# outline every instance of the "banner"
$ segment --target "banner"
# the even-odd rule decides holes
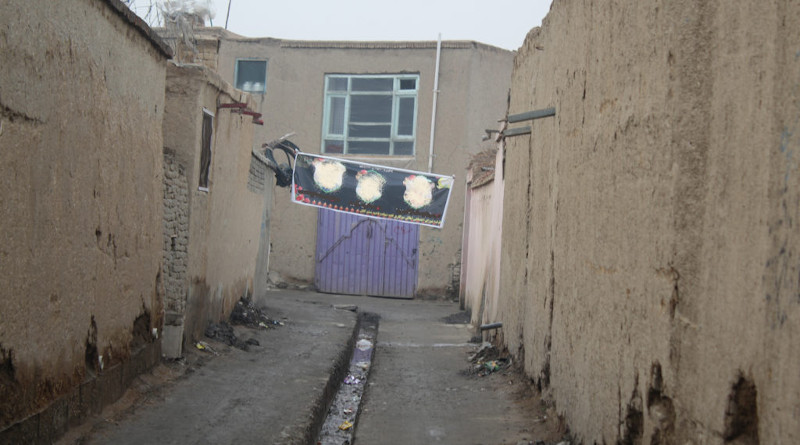
[[[292,186],[292,201],[299,204],[331,209],[336,211],[359,214],[368,217],[394,220],[440,228],[443,226],[454,177],[413,171],[299,152],[295,158]]]

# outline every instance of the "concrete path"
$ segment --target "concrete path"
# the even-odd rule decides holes
[[[442,319],[459,311],[457,304],[446,302],[392,300],[369,298],[358,301],[352,297],[332,296],[332,301],[359,303],[359,309],[380,314],[381,318],[372,368],[355,434],[355,445],[390,444],[502,444],[535,443],[540,440],[548,444],[559,443],[561,438],[553,415],[548,423],[542,421],[547,414],[530,388],[515,374],[495,374],[483,378],[467,372],[471,367],[468,358],[476,349],[476,345],[467,343],[474,333],[464,324],[446,324]]]
[[[381,315],[374,360],[355,433],[356,445],[395,444],[512,444],[542,441],[550,445],[560,438],[551,420],[542,423],[545,413],[535,394],[513,374],[479,377],[468,373],[468,355],[477,347],[467,343],[473,334],[466,324],[446,324],[441,319],[458,311],[457,303],[403,300],[284,291],[268,293],[264,299],[271,317],[289,317],[285,327],[263,332],[244,330],[243,338],[253,335],[261,344],[248,352],[228,348],[160,391],[156,391],[126,409],[112,409],[86,427],[69,433],[58,444],[267,444],[314,443],[311,435],[333,395],[326,393],[337,379],[330,375],[335,370],[343,371],[356,325],[355,313],[337,308],[333,305],[356,305],[361,310]]]
[[[276,292],[267,304],[267,314],[272,318],[288,317],[284,326],[266,331],[237,327],[242,339],[255,338],[261,343],[247,352],[208,341],[221,354],[207,359],[207,363],[195,367],[164,390],[147,396],[133,407],[118,413],[113,406],[91,425],[93,430],[68,433],[59,444],[153,444],[290,444],[308,443],[310,430],[316,421],[324,416],[326,386],[332,383],[332,372],[337,365],[346,366],[348,343],[354,333],[356,313],[333,309],[330,304],[316,304],[311,301],[298,301],[291,292]]]

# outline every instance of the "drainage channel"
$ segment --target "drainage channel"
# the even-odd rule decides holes
[[[370,313],[363,313],[357,338],[348,370],[331,404],[316,443],[320,445],[352,445],[358,417],[360,413],[361,403],[375,350],[375,344],[378,331],[379,315]]]

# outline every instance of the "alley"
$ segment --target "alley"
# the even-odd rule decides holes
[[[398,300],[289,291],[267,293],[266,308],[271,314],[285,318],[285,325],[265,331],[240,329],[236,332],[244,339],[255,338],[261,343],[246,352],[206,339],[219,355],[196,351],[189,354],[203,358],[183,374],[131,403],[128,395],[81,428],[69,432],[58,444],[199,444],[308,443],[321,418],[321,407],[329,401],[328,380],[335,377],[337,364],[356,325],[356,314],[348,309],[355,307],[381,316],[374,360],[355,433],[355,444],[476,444],[559,443],[561,436],[554,422],[542,422],[547,413],[527,386],[513,373],[497,373],[483,378],[469,372],[471,365],[467,359],[477,346],[467,342],[473,334],[467,324],[448,324],[442,319],[459,311],[456,303],[438,301]],[[153,380],[153,372],[139,379],[138,388]]]
[[[515,375],[492,375],[485,377],[467,374],[471,364],[466,360],[476,347],[468,343],[472,333],[467,324],[446,324],[441,320],[459,310],[456,304],[443,302],[367,299],[360,305],[366,310],[378,312],[381,316],[375,362],[356,434],[356,443],[363,444],[512,444],[544,441],[549,444],[558,442],[559,437],[552,429],[552,425],[535,422],[546,415],[538,405],[538,398],[529,395],[522,401],[520,391],[525,390]]]

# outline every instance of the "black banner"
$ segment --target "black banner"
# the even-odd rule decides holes
[[[292,188],[292,201],[299,204],[319,207],[376,218],[395,220],[442,228],[453,182],[453,177],[400,169],[299,152],[295,159]]]

